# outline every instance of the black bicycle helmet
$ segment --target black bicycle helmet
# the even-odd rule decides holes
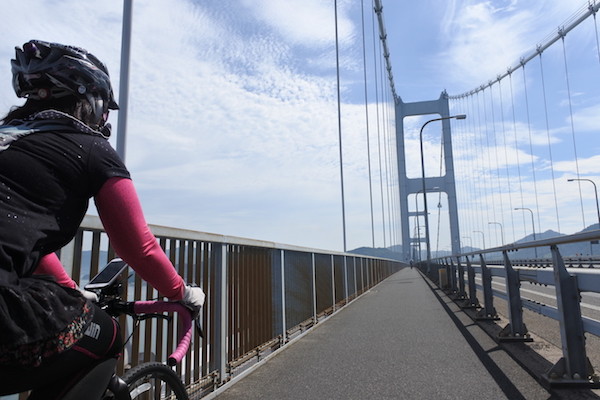
[[[13,87],[17,96],[39,100],[63,97],[69,95],[87,98],[95,109],[100,103],[104,113],[108,109],[119,109],[115,101],[107,68],[99,59],[82,48],[36,40],[31,40],[23,45],[22,49],[18,47],[15,48],[16,54],[15,59],[11,60],[13,79]]]

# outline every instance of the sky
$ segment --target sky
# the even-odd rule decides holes
[[[133,14],[126,158],[148,222],[152,224],[329,250],[344,250],[340,165],[340,129],[347,250],[363,246],[383,247],[399,242],[399,230],[388,221],[398,220],[394,179],[393,164],[393,111],[390,91],[383,88],[379,48],[374,51],[372,1],[364,0],[364,37],[361,19],[361,0],[338,0],[337,17],[341,123],[338,119],[334,2],[329,0],[133,0]],[[451,96],[465,93],[505,72],[584,5],[583,0],[514,0],[504,1],[452,0],[382,1],[395,90],[404,103],[437,99],[445,89]],[[0,53],[0,110],[23,103],[12,91],[10,65],[15,49],[31,38],[82,46],[107,63],[119,99],[122,0],[4,0],[0,8],[5,16]],[[565,177],[574,175],[573,157],[560,151],[569,147],[569,116],[561,115],[552,128],[555,181],[561,183],[561,231],[568,234],[583,228],[575,186],[567,186]],[[597,96],[583,78],[599,67],[592,60],[571,73],[582,78],[573,87],[581,156],[579,172],[591,178],[595,173],[597,140],[590,134],[595,128]],[[542,163],[546,131],[538,119],[529,124],[539,142],[527,152],[528,141],[514,145],[522,154],[518,161],[507,155],[504,165],[523,168],[522,184],[529,179],[525,172],[531,156]],[[453,123],[457,145],[455,166],[475,172],[471,148],[469,136],[483,121],[469,117],[463,126]],[[426,119],[416,117],[405,121],[408,176],[418,176],[418,128]],[[596,50],[591,17],[582,33],[568,33],[570,59],[578,59],[580,52]],[[549,180],[540,180],[540,228],[559,230],[552,221],[557,195],[546,197]],[[465,221],[467,231],[479,230],[478,222],[500,217],[504,211],[495,205],[493,215],[475,206]],[[429,166],[439,165],[439,134],[433,129],[423,137]],[[440,230],[434,248],[448,248],[447,226],[432,213],[432,230]],[[452,102],[455,112],[478,113],[471,100]],[[560,51],[549,55],[548,65],[556,64],[556,81],[560,80]],[[468,173],[456,178],[459,191],[470,193]],[[593,223],[594,213],[584,184],[587,225]],[[525,236],[528,227],[519,224],[506,241]],[[489,245],[499,237],[485,225]],[[548,86],[549,93],[564,93],[564,88]],[[514,203],[529,204],[520,195],[515,193]],[[118,112],[112,112],[109,120],[116,128]],[[518,122],[524,124],[528,116],[519,113]],[[516,87],[517,96],[522,103],[523,90]],[[475,234],[465,233],[474,246]],[[492,189],[481,197],[494,197]],[[448,208],[442,198],[440,211]],[[110,140],[115,147],[117,131]],[[367,71],[366,97],[364,65]],[[578,34],[583,40],[569,39]]]

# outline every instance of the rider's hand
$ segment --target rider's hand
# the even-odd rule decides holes
[[[205,295],[202,288],[196,286],[186,285],[185,288],[184,295],[181,301],[184,305],[191,309],[194,314],[197,314],[203,305],[205,299]]]
[[[76,285],[76,289],[79,290],[84,297],[92,302],[96,302],[98,301],[98,297],[96,293],[89,291],[79,287],[80,286]]]
[[[192,313],[192,316],[195,321],[197,331],[200,337],[204,338],[201,321],[202,318],[200,312],[205,300],[205,295],[202,289],[196,286],[186,285],[181,303],[190,309]]]

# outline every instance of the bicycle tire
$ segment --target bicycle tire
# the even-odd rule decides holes
[[[126,372],[123,378],[129,389],[132,400],[146,400],[165,399],[189,400],[188,394],[180,377],[169,367],[159,362],[149,362],[138,365]]]

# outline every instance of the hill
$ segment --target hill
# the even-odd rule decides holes
[[[585,257],[593,255],[600,255],[600,244],[596,242],[582,242],[578,243],[567,244],[558,246],[563,257]],[[376,257],[388,258],[396,260],[403,261],[402,256],[402,245],[396,245],[386,248],[381,248],[361,247],[348,252],[352,253]],[[522,249],[515,252],[511,252],[511,259],[521,259],[536,258],[536,249],[531,248],[527,249]],[[544,232],[536,233],[535,240],[542,240],[566,235],[552,230],[548,230]],[[537,258],[551,258],[550,248],[546,246],[542,248],[537,248]],[[432,258],[440,257],[451,256],[451,252],[447,250],[443,250],[431,253]],[[513,243],[517,244],[534,241],[533,234],[524,237]],[[596,223],[589,226],[580,232],[585,232],[600,229],[600,225]],[[462,249],[464,253],[479,251],[481,249],[474,247],[466,246]],[[493,258],[501,258],[501,253],[491,254],[486,257]],[[421,252],[425,253],[424,248]]]
[[[402,261],[402,255],[401,251],[394,251],[389,248],[377,248],[365,247],[361,247],[356,249],[348,251],[351,253],[369,256],[374,257],[386,258],[395,260]],[[394,250],[395,250],[401,246],[393,246]]]

